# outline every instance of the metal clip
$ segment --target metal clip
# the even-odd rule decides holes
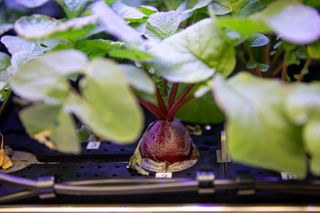
[[[38,188],[39,195],[40,199],[48,199],[55,198],[56,196],[54,188],[55,178],[52,176],[48,176],[50,177],[39,177],[38,180],[37,184]]]

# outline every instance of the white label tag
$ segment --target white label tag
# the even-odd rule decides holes
[[[298,178],[296,176],[286,172],[281,172],[281,176],[283,180],[293,180]]]
[[[172,173],[156,173],[155,177],[158,178],[166,178],[171,179],[172,177]]]
[[[87,145],[86,149],[89,150],[94,150],[99,149],[101,142],[99,141],[90,141]]]

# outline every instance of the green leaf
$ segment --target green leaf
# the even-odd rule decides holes
[[[159,11],[158,10],[158,9],[154,7],[146,5],[142,5],[137,8],[137,9],[146,15],[149,16]]]
[[[95,29],[95,25],[97,21],[95,16],[89,16],[71,19],[67,21],[63,22],[47,16],[35,14],[31,16],[25,16],[16,21],[14,28],[18,35],[26,39],[35,40],[50,38],[66,39],[71,41],[75,41],[81,38],[89,36],[91,32]]]
[[[86,78],[81,81],[80,86],[81,92],[87,102],[74,103],[73,105],[75,114],[101,138],[112,140],[118,143],[123,144],[133,142],[137,139],[140,134],[143,127],[143,118],[141,110],[134,96],[130,90],[126,77],[119,66],[112,62],[104,59],[95,59],[86,67]]]
[[[278,171],[285,171],[296,175],[301,178],[305,177],[307,169],[306,157],[304,151],[301,132],[301,128],[290,121],[286,114],[284,107],[289,90],[284,87],[279,81],[261,79],[253,76],[247,73],[241,73],[227,82],[221,76],[217,76],[214,80],[214,92],[215,98],[218,104],[223,110],[227,117],[227,123],[226,128],[231,156],[234,161]]]
[[[308,85],[306,84],[295,84],[293,87],[293,91],[288,98],[286,103],[286,107],[287,113],[291,120],[298,125],[303,126],[303,137],[306,151],[311,155],[311,170],[314,174],[319,175],[320,173],[320,148],[320,137],[319,133],[320,121],[320,113],[319,109],[320,105],[320,83],[312,83]]]
[[[99,22],[102,27],[104,31],[118,38],[122,41],[126,42],[129,45],[137,46],[142,47],[140,46],[144,44],[143,40],[137,31],[131,27],[107,5],[103,2],[102,1],[95,3],[92,8],[92,11],[94,15],[98,17]]]
[[[223,121],[224,120],[224,116],[223,114],[216,104],[211,94],[207,92],[204,96],[192,100],[186,104],[177,112],[176,117],[184,121],[196,123],[207,124],[218,123]]]
[[[83,68],[87,62],[85,55],[83,53],[73,50],[64,50],[66,51],[54,52],[41,56],[20,66],[12,76],[10,84],[15,93],[24,98],[31,101],[43,101],[47,103],[61,103],[70,94],[70,87],[68,82],[66,76]]]
[[[89,58],[97,57],[101,57],[105,56],[108,52],[114,49],[118,49],[123,47],[123,43],[121,42],[116,42],[108,40],[99,39],[96,39],[92,40],[80,40],[75,43],[75,48],[82,51],[82,52],[86,53]]]
[[[213,2],[211,5],[215,15],[225,15],[232,12],[232,10],[228,5],[222,4],[227,1],[216,1],[218,2]]]
[[[180,13],[179,13],[175,11],[169,11],[167,12],[159,12],[154,14],[150,16],[147,23],[145,32],[145,36],[152,41],[156,42],[160,42],[160,41],[165,39],[176,33],[180,24],[181,19],[180,17]]]
[[[198,1],[193,7],[182,12],[182,21],[192,16],[193,12],[197,10],[205,7],[208,6],[209,3],[213,1],[211,0],[198,0]]]
[[[258,33],[257,33],[253,35],[249,38],[248,37],[249,46],[252,47],[261,47],[267,45],[269,42],[269,38],[266,36],[262,34]]]
[[[113,49],[109,52],[109,56],[114,58],[127,59],[134,61],[142,62],[143,61],[149,60],[154,58],[153,56],[146,52],[131,48],[126,48],[128,49]]]
[[[155,93],[155,86],[151,78],[142,70],[132,65],[120,65],[121,68],[124,72],[126,76],[128,81],[131,85],[133,87],[138,90],[146,93],[153,94]]]
[[[320,59],[320,41],[316,42],[307,46],[307,52],[309,56],[313,59]]]
[[[259,20],[251,18],[229,17],[220,17],[222,18],[217,18],[216,23],[217,26],[233,30],[239,33],[243,36],[248,36],[252,35],[256,33],[266,33],[271,31],[270,27],[263,20]]]
[[[157,57],[165,64],[171,67],[171,69],[167,69],[161,70],[163,76],[167,79],[174,82],[178,82],[193,83],[203,81],[212,76],[216,71],[228,75],[233,71],[235,64],[235,53],[233,48],[221,38],[214,25],[211,19],[205,19],[170,37],[166,39],[158,45],[151,49],[150,53]]]
[[[8,68],[8,72],[12,73],[17,67],[26,62],[40,55],[41,55],[52,48],[58,44],[57,41],[53,40],[45,40],[40,42],[34,41],[28,41],[19,37],[15,36],[2,36],[1,41],[6,47],[11,55],[12,55],[11,60],[11,67]]]
[[[77,133],[75,129],[75,124],[70,115],[66,114],[60,106],[53,106],[42,104],[37,104],[23,110],[20,114],[20,117],[28,133],[29,134],[40,142],[46,145],[50,148],[69,153],[79,153],[80,151],[79,139]]]
[[[137,9],[137,8],[129,6],[125,4],[120,1],[113,3],[111,7],[116,13],[117,14],[125,20],[128,21],[133,22],[138,21],[145,20],[146,15]]]
[[[84,12],[87,7],[93,0],[56,0],[57,3],[60,4],[66,14],[69,18],[75,18],[79,16]]]
[[[6,70],[8,66],[9,67],[10,65],[10,56],[5,53],[1,52],[0,53],[0,72]],[[0,79],[1,81],[1,77]]]
[[[0,24],[0,35],[1,35],[7,32],[8,31],[13,29],[13,25],[12,24],[8,24],[4,23],[5,24]]]
[[[48,2],[50,0],[15,0],[15,2],[19,4],[29,8],[33,8],[38,7]]]

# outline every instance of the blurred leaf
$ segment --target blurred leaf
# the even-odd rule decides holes
[[[40,42],[36,41],[28,41],[17,36],[2,36],[1,41],[6,47],[11,55],[11,67],[8,68],[8,72],[10,72],[10,73],[14,72],[17,67],[26,62],[37,57],[37,56],[41,55],[52,48],[58,44],[58,42],[54,40],[44,40]]]
[[[259,18],[266,21],[267,24],[271,27],[273,31],[283,39],[291,42],[299,44],[303,44],[310,43],[316,40],[320,37],[320,17],[319,13],[315,9],[299,3],[299,1],[291,0],[278,0],[271,4],[263,11],[259,14],[255,15]]]
[[[17,3],[21,5],[29,8],[33,8],[38,7],[48,2],[50,0],[13,0]]]
[[[57,3],[61,6],[68,17],[69,18],[75,18],[79,16],[84,12],[87,7],[93,0],[56,0]]]
[[[318,41],[314,43],[307,46],[307,52],[309,56],[313,59],[320,59],[320,41]]]
[[[5,70],[6,68],[10,66],[10,56],[5,53],[1,52],[0,53],[0,72]],[[1,81],[1,77],[0,79]]]
[[[40,142],[52,149],[56,149],[59,151],[70,153],[79,153],[80,151],[79,139],[76,131],[74,123],[70,115],[66,114],[61,107],[57,106],[53,106],[42,104],[37,104],[23,110],[20,114],[20,117],[28,133],[29,134]]]
[[[166,38],[167,38],[176,33],[180,24],[180,15],[178,12],[174,11],[170,11],[166,12],[161,12],[155,13],[149,17],[147,23],[145,32],[145,36],[149,39],[157,43]]]
[[[70,87],[68,82],[66,76],[83,68],[87,62],[85,55],[79,51],[71,50],[64,50],[66,51],[55,52],[47,54],[21,65],[13,75],[10,84],[16,94],[30,101],[42,101],[48,103],[61,103],[70,94]]]
[[[9,24],[3,23],[5,24],[0,24],[0,35],[1,35],[7,32],[8,31],[13,29],[13,24]]]
[[[216,72],[220,72],[227,76],[229,74],[233,71],[235,64],[235,53],[233,48],[221,38],[214,25],[211,19],[205,19],[166,39],[158,45],[151,49],[150,53],[159,58],[163,64],[172,67],[167,69],[161,70],[163,77],[171,81],[176,82],[194,83],[206,80]]]
[[[266,36],[262,34],[258,33],[257,33],[255,34],[254,34],[250,37],[248,38],[249,46],[252,47],[261,47],[267,45],[269,42],[269,38]]]
[[[320,113],[319,109],[320,105],[320,83],[302,84],[301,83],[293,85],[293,91],[288,98],[286,104],[286,108],[289,118],[298,125],[303,126],[303,137],[306,151],[311,155],[311,171],[316,175],[320,174],[320,138],[319,132],[320,122]]]
[[[303,146],[301,131],[300,127],[292,123],[288,118],[285,112],[284,106],[289,90],[284,89],[280,81],[260,79],[247,73],[241,73],[228,81],[224,80],[221,76],[217,76],[214,80],[214,92],[215,98],[218,104],[223,110],[227,117],[227,123],[226,128],[228,135],[229,146],[232,159],[235,161],[282,172],[285,171],[296,175],[301,178],[305,177],[307,169],[306,157]]]
[[[140,46],[144,44],[143,40],[137,31],[131,27],[107,5],[103,2],[98,2],[93,5],[92,10],[93,14],[97,16],[100,23],[104,31],[118,38],[122,41],[126,42],[129,45],[137,46],[142,47]]]
[[[244,36],[248,36],[257,33],[261,33],[273,31],[283,39],[294,43],[301,44],[311,43],[320,37],[320,16],[316,10],[312,8],[299,3],[298,1],[292,0],[279,0],[272,3],[264,10],[246,18],[232,17],[223,17],[217,19],[217,26],[223,27],[237,31]],[[297,14],[293,16],[292,14]]]
[[[86,68],[86,78],[82,79],[80,85],[80,89],[85,99],[81,100],[77,99],[70,101],[72,103],[71,110],[88,126],[101,138],[111,140],[117,143],[124,144],[134,142],[140,134],[143,127],[143,118],[142,113],[136,101],[134,96],[130,90],[128,82],[124,74],[119,66],[112,62],[104,59],[100,59],[96,58]],[[106,97],[107,94],[107,98],[100,98],[102,97]]]
[[[224,116],[223,114],[216,104],[211,94],[207,92],[204,96],[192,100],[186,104],[177,112],[176,117],[184,121],[196,123],[200,124],[209,124],[222,122],[224,120]]]
[[[35,40],[50,38],[66,39],[71,41],[75,41],[81,38],[89,36],[91,32],[95,29],[95,25],[97,21],[95,16],[89,16],[71,19],[67,21],[63,22],[47,16],[35,14],[31,16],[25,16],[16,21],[14,28],[18,35],[26,39]]]
[[[150,94],[154,94],[155,92],[155,86],[151,78],[142,70],[132,65],[120,65],[121,68],[124,72],[130,85],[136,89]]]
[[[99,39],[96,39],[92,40],[80,40],[75,43],[75,48],[87,54],[89,58],[97,57],[101,57],[105,56],[108,52],[114,49],[118,49],[123,47],[123,43],[121,42],[116,42],[108,40]]]

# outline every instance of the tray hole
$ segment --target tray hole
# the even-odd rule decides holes
[[[113,177],[117,177],[117,174],[112,174]]]
[[[123,152],[126,150],[123,148],[121,148],[120,151]]]
[[[103,168],[103,166],[99,165],[96,167],[99,169]]]
[[[120,166],[118,165],[116,165],[115,168],[120,168]]]

